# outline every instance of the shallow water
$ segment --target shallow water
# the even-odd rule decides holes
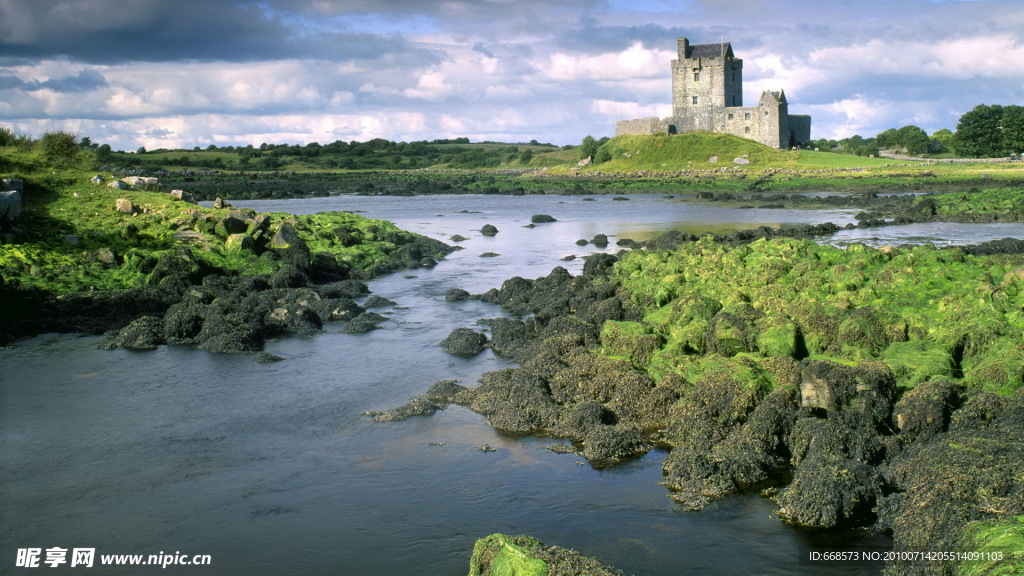
[[[256,364],[250,355],[216,355],[189,347],[166,346],[152,352],[98,351],[95,337],[43,335],[0,353],[0,572],[13,570],[18,548],[95,548],[101,554],[210,554],[211,567],[92,568],[93,575],[145,573],[243,575],[314,574],[465,574],[473,541],[492,532],[524,533],[595,556],[629,573],[657,576],[700,574],[878,574],[878,565],[816,566],[798,561],[807,536],[774,520],[772,504],[756,496],[731,497],[697,514],[676,509],[660,482],[661,451],[611,470],[595,471],[576,456],[546,451],[551,439],[501,437],[479,415],[460,407],[403,422],[375,423],[361,412],[396,407],[441,379],[458,378],[471,387],[483,372],[511,365],[488,351],[471,359],[449,356],[437,345],[450,331],[502,313],[498,307],[477,301],[446,303],[443,294],[453,286],[480,293],[513,276],[537,277],[560,265],[577,274],[583,263],[560,258],[595,251],[574,242],[601,232],[616,238],[644,239],[673,228],[690,232],[832,221],[841,225],[853,219],[844,211],[736,210],[708,207],[659,196],[633,196],[629,202],[571,197],[428,196],[407,198],[336,197],[311,200],[237,202],[257,209],[305,213],[326,210],[354,210],[445,241],[456,232],[470,239],[436,268],[399,273],[370,283],[373,292],[397,301],[381,330],[359,335],[339,334],[340,325],[329,325],[323,334],[268,343],[267,350],[287,359],[275,364]],[[986,234],[988,229],[938,228],[911,232],[938,244]],[[558,222],[525,229],[533,213],[554,215]],[[493,223],[501,231],[493,238],[478,234],[482,224]]]

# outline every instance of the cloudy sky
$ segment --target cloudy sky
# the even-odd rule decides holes
[[[927,131],[955,127],[959,116],[978,104],[1024,104],[1024,0],[101,0],[0,0],[0,124],[34,135],[61,128],[120,149],[346,141],[378,138],[406,141],[467,136],[475,141],[578,143],[585,135],[612,136],[616,119],[670,114],[670,65],[680,36],[696,44],[729,41],[744,63],[745,103],[754,104],[763,89],[785,89],[792,113],[813,115],[812,138],[869,135],[914,123]]]

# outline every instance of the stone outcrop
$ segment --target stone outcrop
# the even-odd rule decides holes
[[[469,576],[626,576],[623,572],[602,563],[597,559],[584,556],[576,551],[555,546],[547,546],[537,539],[526,536],[509,536],[502,534],[494,534],[476,541],[470,562]]]
[[[3,179],[0,182],[0,225],[9,225],[17,221],[21,214],[24,191],[23,180]]]

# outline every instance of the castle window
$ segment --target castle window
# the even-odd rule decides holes
[[[698,72],[694,72],[693,75],[693,80],[696,81],[700,81],[700,73]]]
[[[734,114],[730,113],[729,113],[727,117],[729,121],[734,119]]]
[[[744,118],[745,120],[749,120],[751,119],[751,115],[748,111],[748,113],[745,113]]]
[[[744,132],[748,134],[751,133],[751,128],[750,126],[746,126],[744,129]]]
[[[692,99],[692,103],[695,105],[699,104],[698,103],[698,96],[693,96]]]

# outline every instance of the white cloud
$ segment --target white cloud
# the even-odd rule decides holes
[[[544,61],[538,62],[536,66],[548,81],[601,80],[617,81],[629,79],[648,78],[656,76],[668,77],[669,63],[676,55],[675,50],[646,49],[642,43],[636,42],[625,50],[594,55],[560,52],[552,54]]]
[[[584,135],[611,135],[616,120],[670,114],[670,62],[676,55],[675,36],[687,35],[694,44],[730,40],[738,57],[745,59],[745,102],[752,105],[763,90],[785,89],[792,113],[811,113],[814,137],[868,135],[914,122],[927,130],[954,126],[958,117],[978,103],[1020,103],[1024,89],[1024,33],[1024,12],[1007,0],[971,3],[900,0],[864,10],[851,4],[790,0],[777,2],[693,0],[683,5],[663,0],[626,1],[570,0],[478,4],[460,0],[439,3],[319,2],[327,8],[314,11],[312,3],[265,0],[249,24],[223,23],[224,42],[209,42],[188,28],[173,28],[212,50],[229,43],[236,48],[203,56],[165,42],[161,59],[153,51],[122,50],[128,59],[116,60],[114,49],[104,48],[104,64],[89,64],[70,56],[4,59],[0,75],[14,78],[0,87],[0,123],[43,129],[73,125],[94,138],[125,149],[179,144],[333,141],[380,137],[399,140],[458,136],[576,142]],[[86,6],[109,6],[113,0],[82,0],[46,21],[35,2],[22,42],[38,42],[37,54],[50,47],[38,32],[81,17],[75,38],[94,43],[105,41],[98,31],[111,30],[117,39],[129,38],[154,17],[146,6],[171,4],[154,0],[128,0],[123,11],[106,18],[72,14]],[[259,39],[266,30],[283,34],[255,45],[232,43],[234,39]],[[218,5],[211,14],[238,12]],[[130,61],[144,51],[152,61]],[[0,49],[18,48],[0,38]]]
[[[672,112],[672,104],[648,104],[644,105],[637,102],[614,101],[601,99],[591,101],[589,112],[605,117],[611,122],[622,120],[655,116],[661,118],[670,116]]]
[[[809,56],[810,62],[843,73],[853,71],[862,74],[896,74],[910,76],[922,76],[958,80],[988,77],[1024,77],[1024,69],[1008,64],[1024,61],[1024,46],[1018,38],[1003,34],[953,38],[934,41],[909,41],[873,39],[864,44],[822,49],[812,52]]]

